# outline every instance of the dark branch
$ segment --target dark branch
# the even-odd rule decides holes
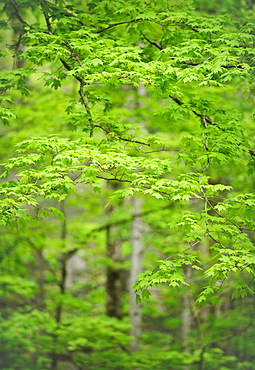
[[[80,82],[80,85],[79,94],[81,98],[83,104],[87,113],[90,117],[88,120],[91,125],[90,136],[91,137],[93,137],[93,123],[90,109],[88,100],[84,93],[84,85],[86,85],[86,84],[83,79],[76,74],[76,75],[73,76],[77,79],[76,80]],[[65,68],[69,71],[73,70],[72,69],[66,61],[61,58],[60,59],[60,60]]]
[[[49,18],[46,14],[47,13],[43,12],[44,16],[48,31],[49,34],[52,34],[52,29],[51,24]]]
[[[119,179],[115,177],[111,178],[107,178],[102,176],[95,176],[98,178],[103,179],[109,181],[116,181],[125,183],[128,182],[128,183],[132,183],[134,181],[128,180]]]
[[[89,106],[89,103],[87,98],[84,93],[84,87],[85,83],[82,81],[81,80],[80,85],[79,94],[83,103],[84,106],[87,113],[90,117],[88,120],[91,125],[90,136],[91,137],[93,137],[93,127],[95,126],[92,126],[93,124],[91,113]]]
[[[135,140],[124,138],[121,136],[112,131],[108,130],[102,126],[97,124],[98,125],[93,125],[94,128],[100,128],[104,131],[109,134],[111,134],[111,133],[117,136],[120,140],[124,141],[138,144],[143,145],[150,146],[150,144],[148,143],[143,142]]]
[[[60,60],[64,67],[69,71],[73,70],[72,69],[66,61],[61,58],[60,59]],[[77,75],[74,75],[74,76],[80,83],[84,83],[83,82],[82,78]]]
[[[120,22],[109,25],[109,26],[98,31],[95,33],[100,33],[115,27],[119,25],[127,24],[132,23],[134,23],[142,21],[150,21],[154,23],[156,23],[162,26],[166,26],[160,22],[149,20],[151,19],[146,19],[138,18],[133,20]]]
[[[147,41],[152,45],[156,46],[159,50],[163,50],[163,48],[160,43],[151,41],[142,31],[142,34],[146,41]]]
[[[222,65],[222,68],[229,69],[236,68],[240,69],[244,69],[244,67],[243,66],[239,64],[240,65]],[[195,62],[189,61],[191,62],[182,62],[186,65],[195,66],[201,65],[205,62],[197,63],[199,62]]]
[[[134,23],[138,22],[142,20],[143,19],[139,18],[134,20],[129,21],[125,21],[117,23],[112,24],[107,27],[100,30],[95,33],[100,33],[110,29],[116,26],[124,24]]]
[[[224,129],[220,128],[217,124],[213,123],[211,119],[207,116],[203,114],[199,113],[196,111],[192,109],[191,111],[198,117],[202,120],[202,122],[204,125],[207,124],[213,125],[218,127],[220,130],[225,131]],[[173,96],[169,95],[169,97],[179,105],[181,106],[185,103],[181,101],[181,100]]]
[[[103,126],[99,125],[93,125],[91,126],[90,137],[94,136],[93,135],[93,128],[97,128],[96,127],[100,128],[109,134],[112,133],[114,133],[120,140],[137,144],[143,145],[150,146],[150,144],[135,140],[124,138],[121,136],[115,133],[104,128]],[[84,94],[83,89],[85,83],[81,77],[80,78],[77,74],[73,76],[80,82],[80,85],[79,94],[84,105],[87,113],[91,116],[90,107],[89,109],[88,101]],[[70,65],[64,60],[61,57],[60,60],[65,68],[69,71],[73,70],[72,69]],[[92,120],[90,117],[89,121],[92,125]]]
[[[19,8],[17,4],[11,1],[10,2],[10,3],[14,9],[14,14],[19,21],[23,24],[29,27],[30,27],[28,23],[20,16],[19,12]]]
[[[225,129],[222,128],[218,125],[212,122],[212,120],[207,116],[203,114],[199,113],[194,110],[192,110],[193,113],[200,118],[201,118],[203,124],[206,128],[207,123],[208,124],[215,126],[222,131],[225,132]],[[179,105],[183,105],[184,103],[179,99],[173,96],[169,95],[169,97]],[[210,163],[210,159],[208,157],[208,162],[205,168],[201,171],[198,172],[203,172],[208,168]],[[251,150],[249,150],[248,153],[253,157],[255,157],[255,151]],[[206,150],[208,150],[207,148]]]
[[[199,33],[199,30],[198,29],[193,27],[187,23],[185,22],[179,22],[181,23],[178,22],[175,24],[180,25],[184,25],[193,31],[197,33]]]

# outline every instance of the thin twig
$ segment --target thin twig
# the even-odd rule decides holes
[[[80,85],[79,94],[81,98],[83,104],[88,115],[89,115],[89,119],[88,120],[90,123],[91,124],[90,137],[93,137],[93,127],[94,129],[91,112],[89,107],[89,103],[87,98],[84,93],[84,87],[86,84],[82,78],[78,75],[76,74],[73,76],[77,79],[76,80],[80,82]],[[64,66],[68,71],[71,71],[72,69],[70,65],[64,60],[61,57],[60,60]],[[69,50],[70,52],[70,49]]]
[[[93,137],[93,123],[91,113],[89,106],[89,103],[87,98],[84,93],[84,85],[85,85],[84,81],[81,81],[80,84],[79,94],[80,96],[86,111],[89,116],[88,120],[91,126],[90,135],[90,137]]]
[[[103,179],[109,181],[116,181],[125,183],[128,182],[128,183],[132,183],[134,181],[128,180],[119,179],[115,177],[111,178],[107,178],[102,176],[95,176],[98,178]]]
[[[204,199],[206,202],[217,215],[222,218],[226,220],[232,225],[236,227],[242,234],[243,232],[244,231],[230,219],[228,217],[224,216],[219,213],[208,199],[205,194],[205,193],[201,187],[201,189],[202,195]]]
[[[208,144],[209,140],[209,135],[208,131],[206,131],[205,136],[206,134],[205,145],[205,149],[208,153],[209,152],[209,148]],[[198,171],[202,173],[204,172],[209,168],[211,161],[209,156],[208,155],[207,161],[207,165],[200,171]],[[204,115],[203,114],[202,119],[203,123],[206,130],[207,130],[208,127],[208,123]]]
[[[206,121],[207,124],[213,125],[219,128],[220,130],[225,131],[224,129],[220,128],[217,124],[213,123],[211,119],[209,117],[194,110],[191,110],[192,112],[202,120],[202,121],[204,125]],[[184,104],[180,99],[171,95],[169,95],[170,98],[180,106]]]
[[[159,50],[163,50],[163,48],[160,43],[151,41],[142,31],[141,33],[145,39],[147,41],[152,45],[156,46]]]
[[[30,25],[20,16],[19,12],[19,8],[17,4],[12,1],[10,1],[10,3],[14,9],[14,13],[17,19],[23,24],[29,27],[30,29]]]
[[[142,21],[150,21],[154,23],[156,23],[162,26],[166,26],[160,22],[149,20],[151,19],[146,19],[138,18],[133,20],[127,21],[125,21],[112,24],[107,27],[104,28],[96,32],[96,33],[100,33],[115,27],[121,25],[125,24],[134,23]]]
[[[148,143],[143,142],[135,140],[124,138],[121,136],[112,131],[108,130],[107,129],[100,125],[97,124],[92,126],[95,128],[100,128],[107,133],[110,134],[112,133],[117,136],[120,140],[129,142],[138,144],[143,145],[150,146],[150,144]]]
[[[64,60],[61,58],[60,59],[60,60],[64,67],[69,71],[73,70],[72,69],[68,63]],[[76,74],[73,76],[81,83],[83,83],[84,82],[82,78]]]
[[[164,261],[168,261],[172,259],[173,257],[182,255],[183,254],[192,248],[197,244],[200,242],[198,241],[194,242],[193,244],[189,243],[189,247],[182,251],[174,254],[169,257],[165,258]],[[156,266],[152,272],[151,275],[158,271],[159,270],[159,266]]]
[[[127,21],[125,21],[117,23],[112,24],[107,27],[100,30],[95,33],[100,33],[110,29],[119,25],[133,23],[138,22],[142,20],[143,19],[139,18],[138,19]]]

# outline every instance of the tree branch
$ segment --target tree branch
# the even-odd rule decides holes
[[[12,70],[14,71],[17,67],[17,54],[20,47],[23,34],[21,31],[17,42],[18,43],[16,43],[14,52],[13,57],[13,65]]]
[[[60,59],[60,60],[64,67],[69,71],[73,70],[72,69],[66,61],[61,58]],[[77,75],[74,75],[75,78],[81,83],[83,83],[83,79]]]
[[[209,148],[208,144],[209,140],[209,135],[208,131],[205,132],[206,137],[205,142],[205,149],[208,153],[209,152]],[[211,161],[209,156],[208,155],[207,161],[207,165],[200,171],[198,171],[202,173],[204,172],[209,168]],[[206,130],[207,130],[208,125],[208,124],[206,120],[204,114],[203,116],[203,123]]]
[[[222,65],[222,68],[229,69],[236,68],[240,69],[244,69],[244,67],[243,66],[239,64],[240,65]],[[200,62],[195,62],[189,61],[191,62],[182,62],[186,65],[195,66],[201,65],[205,62],[204,61]],[[210,58],[206,58],[206,60],[208,59]]]
[[[43,13],[47,27],[49,33],[52,34],[52,29],[51,24],[49,18],[43,10]]]
[[[91,113],[89,106],[89,103],[87,98],[84,93],[84,85],[85,85],[84,81],[81,81],[80,84],[79,94],[83,103],[84,106],[87,113],[90,117],[88,120],[91,125],[90,136],[91,137],[93,137],[93,123]]]
[[[76,74],[76,75],[73,76],[80,82],[80,87],[79,91],[78,91],[81,98],[83,104],[87,113],[90,117],[89,119],[88,119],[91,125],[90,136],[91,137],[93,137],[93,123],[90,109],[88,100],[84,93],[84,87],[86,84],[83,79]],[[72,69],[66,61],[61,58],[60,59],[60,60],[64,66],[68,71],[71,71]]]
[[[107,178],[102,176],[95,176],[98,178],[103,179],[109,181],[116,181],[125,183],[128,182],[128,183],[132,183],[134,181],[128,180],[119,179],[115,177],[111,178]]]
[[[151,41],[142,31],[141,33],[145,39],[147,41],[152,45],[157,47],[159,50],[163,50],[163,48],[160,43]]]
[[[24,25],[28,26],[30,29],[30,25],[20,16],[19,12],[19,8],[17,4],[12,1],[10,1],[10,3],[12,6],[14,10],[14,14],[19,21]]]
[[[115,27],[119,25],[127,24],[132,23],[134,23],[142,21],[151,21],[150,19],[146,19],[138,18],[133,20],[120,22],[109,25],[109,26],[98,31],[95,33],[100,33]],[[166,26],[160,22],[154,21],[151,22],[156,23],[162,26]]]
[[[218,124],[213,123],[211,119],[207,116],[203,114],[199,113],[196,111],[192,109],[191,110],[197,117],[201,118],[202,122],[204,125],[207,124],[213,125],[220,129],[220,130],[225,131],[225,130],[217,125]],[[184,102],[183,102],[179,99],[178,98],[171,95],[169,95],[170,98],[180,106],[184,104]]]
[[[127,21],[120,22],[109,25],[109,26],[98,31],[95,33],[100,33],[110,29],[116,26],[124,24],[134,23],[138,22],[142,20],[143,19],[139,18],[138,19]]]
[[[138,144],[143,145],[150,146],[150,144],[148,143],[143,142],[135,140],[124,138],[121,136],[112,131],[108,130],[102,126],[97,124],[92,126],[95,128],[100,128],[104,131],[109,134],[113,133],[115,135],[121,140],[124,141]]]

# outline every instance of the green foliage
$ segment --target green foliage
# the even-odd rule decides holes
[[[237,305],[241,297],[248,303],[254,294],[254,212],[255,204],[253,175],[254,171],[253,107],[254,77],[254,21],[251,1],[239,3],[233,0],[206,2],[199,0],[179,2],[158,0],[154,1],[106,1],[19,1],[2,1],[1,30],[6,33],[7,41],[2,41],[3,68],[0,83],[2,132],[0,202],[0,224],[3,235],[0,256],[0,299],[4,305],[0,322],[1,342],[0,367],[6,370],[27,369],[69,369],[73,366],[91,369],[183,369],[186,365],[193,369],[251,369],[252,352],[249,347],[246,354],[240,350],[241,342],[218,346],[219,337],[207,337],[207,342],[196,333],[188,345],[190,350],[183,353],[179,338],[175,339],[171,326],[180,328],[178,306],[182,304],[177,293],[191,291],[203,315],[203,304],[209,301],[221,307],[224,294],[236,299],[231,302]],[[150,303],[161,305],[161,298],[154,298],[155,287],[163,297],[164,309],[151,309],[140,349],[134,354],[129,353],[130,337],[127,316],[122,321],[105,316],[105,270],[117,265],[125,275],[127,263],[111,261],[106,257],[104,232],[111,226],[119,226],[117,238],[121,240],[126,261],[130,256],[130,224],[133,219],[128,202],[133,196],[144,199],[142,215],[148,227],[145,272],[140,274],[134,287],[137,304],[151,297]],[[68,288],[66,283],[67,265],[75,255],[87,265]],[[156,335],[148,321],[164,316],[171,306],[176,318]],[[117,203],[118,212],[110,214],[103,210]],[[233,335],[234,329],[217,318],[218,322]],[[190,267],[196,283],[187,277]],[[169,288],[174,297],[166,299]],[[153,338],[158,335],[158,344]]]

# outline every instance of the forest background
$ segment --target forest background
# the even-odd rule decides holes
[[[254,190],[255,148],[254,125],[254,23],[255,6],[252,0],[196,0],[192,1],[164,0],[90,0],[66,2],[62,0],[1,1],[1,143],[0,150],[2,171],[0,209],[0,368],[4,370],[148,369],[191,370],[255,369],[254,298],[254,213],[255,203]]]

